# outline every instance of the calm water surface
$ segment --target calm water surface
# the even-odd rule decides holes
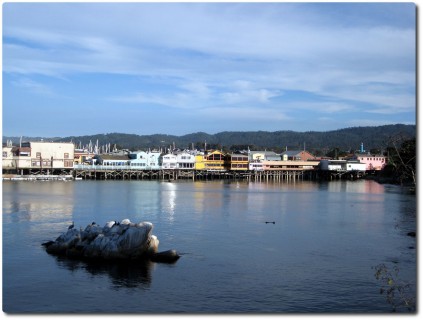
[[[399,268],[401,280],[416,283],[416,239],[408,236],[407,232],[416,230],[416,197],[395,186],[383,185],[370,181],[316,183],[312,182],[282,183],[258,183],[211,181],[205,182],[111,181],[39,182],[9,182],[3,181],[3,311],[10,313],[104,313],[162,313],[177,312],[200,313],[304,313],[308,312],[369,313],[391,312],[391,307],[379,293],[381,283],[375,279],[373,267],[381,263]],[[74,220],[76,227],[84,227],[94,221],[101,225],[110,220],[121,220],[125,217],[134,222],[149,221],[154,224],[153,232],[160,241],[159,250],[175,249],[184,254],[175,264],[89,264],[48,255],[40,243],[54,239]]]

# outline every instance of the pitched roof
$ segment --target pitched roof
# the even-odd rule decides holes
[[[303,151],[301,150],[294,150],[292,151],[286,151],[282,153],[282,155],[293,156],[295,156],[301,153]]]
[[[100,158],[104,160],[129,160],[129,158],[126,154],[126,156],[118,155],[96,155]]]

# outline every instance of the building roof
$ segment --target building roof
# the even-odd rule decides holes
[[[100,158],[104,160],[129,160],[129,159],[128,155],[124,156],[120,155],[96,155],[95,158]]]
[[[260,153],[266,155],[279,155],[273,151],[252,151],[251,149],[250,154]]]
[[[293,156],[295,156],[301,153],[302,152],[304,151],[302,150],[294,150],[290,151],[286,151],[282,153],[282,155]]]

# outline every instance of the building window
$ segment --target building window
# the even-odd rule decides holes
[[[64,153],[64,159],[69,159],[69,153]]]
[[[35,167],[40,167],[40,161],[34,161],[33,159],[32,164],[32,166]]]
[[[3,151],[3,158],[7,158],[7,151]]]
[[[69,160],[65,160],[64,162],[64,166],[67,167],[72,167],[73,165],[73,161]]]

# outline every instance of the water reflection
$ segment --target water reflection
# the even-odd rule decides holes
[[[161,196],[162,203],[162,207],[165,212],[168,216],[168,219],[172,222],[174,221],[174,217],[176,205],[176,201],[177,187],[176,183],[169,183],[171,182],[164,184],[164,187],[162,191],[162,198]]]
[[[385,191],[385,186],[373,181],[365,180],[361,180],[353,182],[347,181],[333,181],[327,183],[327,190],[331,192],[339,192],[360,193],[383,194]]]
[[[71,220],[72,213],[74,208],[73,195],[73,185],[68,183],[60,182],[49,182],[41,183],[34,188],[34,182],[7,183],[3,182],[3,217],[10,218],[13,223],[24,221],[42,221],[53,218]],[[47,193],[48,197],[45,196]]]
[[[85,271],[90,275],[96,277],[107,275],[114,289],[129,288],[136,288],[147,289],[150,287],[152,279],[151,273],[154,268],[155,263],[148,260],[144,261],[103,261],[99,262],[74,260],[63,257],[54,257],[59,267],[64,268],[72,272],[79,271],[77,270]]]

